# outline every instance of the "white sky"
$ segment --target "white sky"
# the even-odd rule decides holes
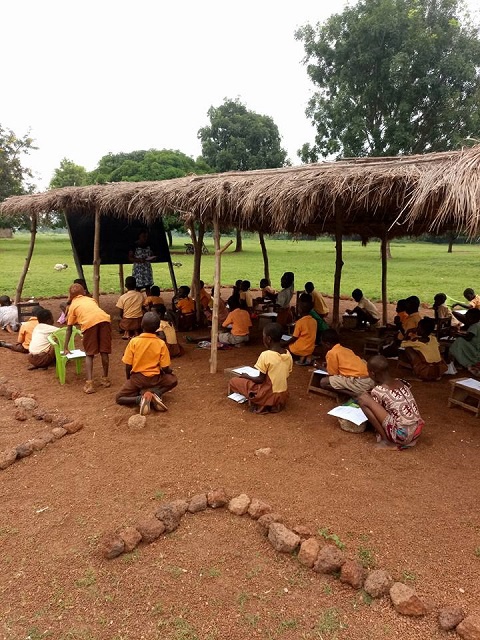
[[[216,0],[169,2],[158,0],[3,0],[2,5],[2,87],[4,92],[0,110],[0,124],[22,136],[29,128],[38,148],[24,163],[35,171],[35,181],[40,189],[46,189],[54,171],[64,156],[91,170],[106,153],[154,148],[177,149],[195,158],[202,153],[196,131],[208,122],[207,111],[211,105],[219,106],[225,97],[241,99],[249,109],[272,117],[279,128],[283,145],[293,163],[299,163],[296,152],[304,142],[314,140],[314,130],[304,114],[313,87],[301,62],[304,53],[302,44],[294,39],[294,29],[304,24],[322,22],[331,14],[343,10],[345,0],[245,0],[236,3]]]

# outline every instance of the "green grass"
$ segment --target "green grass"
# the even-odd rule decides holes
[[[480,256],[480,244],[454,246],[453,254],[448,254],[446,245],[397,240],[391,243],[393,259],[389,261],[388,287],[389,299],[394,300],[414,294],[419,296],[423,302],[431,302],[435,293],[442,291],[457,299],[462,299],[462,291],[468,286],[475,287]],[[272,285],[278,288],[281,274],[285,271],[293,271],[296,276],[296,284],[299,289],[310,279],[320,291],[332,293],[335,262],[335,244],[330,238],[320,238],[315,241],[294,241],[267,238]],[[68,237],[63,234],[39,234],[31,266],[24,288],[24,297],[46,297],[65,294],[76,273]],[[380,299],[381,285],[380,243],[371,241],[365,248],[359,242],[345,241],[344,246],[344,262],[341,293],[348,296],[355,287],[361,287],[368,298]],[[244,238],[244,251],[236,254],[231,248],[222,255],[222,283],[229,286],[238,278],[249,279],[256,288],[263,273],[263,262],[257,236],[251,235]],[[2,267],[2,293],[13,296],[28,248],[29,234],[19,232],[14,239],[0,239],[0,263]],[[185,238],[175,237],[173,261],[181,262],[183,266],[175,268],[178,284],[190,284],[194,257],[183,253]],[[118,265],[104,265],[101,270],[101,291],[117,293],[119,289]],[[202,258],[202,278],[209,284],[213,282],[214,262],[212,238],[206,238],[206,244],[211,254]],[[167,265],[155,264],[154,271],[156,283],[165,288],[171,287]],[[69,269],[57,273],[52,267],[57,263],[68,263]],[[92,266],[86,266],[85,271],[87,281],[92,284]],[[130,274],[130,265],[125,265],[125,275]]]

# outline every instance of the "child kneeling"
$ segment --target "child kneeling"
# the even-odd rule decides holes
[[[142,333],[130,341],[126,348],[122,361],[126,366],[126,376],[127,380],[116,396],[116,402],[121,405],[140,405],[140,415],[148,415],[151,405],[154,409],[166,412],[167,408],[162,399],[162,395],[176,386],[178,382],[170,367],[170,355],[165,342],[156,335],[160,324],[160,317],[155,312],[147,312],[144,316],[142,322]]]
[[[373,356],[368,362],[368,371],[371,378],[375,381],[376,385],[370,392],[362,395],[357,399],[358,403],[377,433],[377,440],[379,448],[390,448],[401,449],[414,446],[424,426],[424,422],[419,413],[417,405],[407,382],[392,377],[389,372],[387,359],[382,356]]]
[[[292,370],[292,356],[281,344],[283,332],[282,326],[277,323],[270,323],[265,326],[263,333],[263,342],[267,350],[261,353],[255,365],[260,373],[257,377],[252,377],[246,374],[230,379],[230,389],[248,398],[256,413],[278,412],[284,408],[288,397],[288,391],[287,380]]]

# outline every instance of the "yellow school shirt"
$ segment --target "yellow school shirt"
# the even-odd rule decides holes
[[[294,337],[298,338],[289,348],[292,353],[299,356],[308,356],[312,354],[315,348],[315,344],[317,328],[317,322],[312,316],[308,315],[302,317],[296,321],[293,336]]]
[[[28,349],[32,338],[32,334],[33,330],[38,324],[38,318],[34,316],[25,321],[21,324],[18,335],[17,342],[22,345],[24,349]]]
[[[128,319],[139,318],[143,316],[143,310],[142,306],[144,302],[144,297],[142,293],[135,290],[130,290],[121,295],[116,304],[116,307],[123,310],[123,318]]]
[[[321,316],[328,315],[329,309],[321,293],[314,289],[311,295],[313,300],[314,308],[317,314]]]
[[[101,309],[93,298],[81,295],[74,298],[68,308],[67,323],[68,326],[79,324],[82,332],[102,322],[110,322],[111,320],[109,315]]]
[[[292,370],[293,361],[291,356],[288,352],[281,354],[272,350],[266,350],[261,353],[254,367],[269,377],[272,385],[272,392],[279,393],[287,391],[287,380]]]
[[[169,344],[177,344],[177,338],[175,329],[169,322],[165,320],[161,320],[160,323],[159,330],[163,332],[166,338],[166,342]]]
[[[419,340],[404,340],[401,345],[404,348],[410,347],[422,354],[427,363],[439,363],[442,359],[439,348],[439,344],[436,336],[432,334],[429,337],[429,342],[426,343]]]
[[[223,327],[227,327],[232,324],[231,334],[235,336],[242,336],[249,335],[249,329],[252,325],[249,312],[238,308],[230,312],[227,316],[225,320],[222,324]]]
[[[169,366],[171,362],[168,348],[165,342],[152,333],[143,333],[136,337],[131,339],[126,348],[122,360],[123,364],[132,365],[132,372],[136,373],[140,373],[148,377],[151,377],[159,374],[161,369]]]

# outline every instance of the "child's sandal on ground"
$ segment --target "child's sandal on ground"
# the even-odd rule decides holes
[[[102,376],[101,379],[100,384],[103,388],[107,388],[111,387],[111,382],[109,378],[104,376]]]
[[[87,380],[83,388],[84,393],[89,394],[95,393],[95,389],[92,380]]]

